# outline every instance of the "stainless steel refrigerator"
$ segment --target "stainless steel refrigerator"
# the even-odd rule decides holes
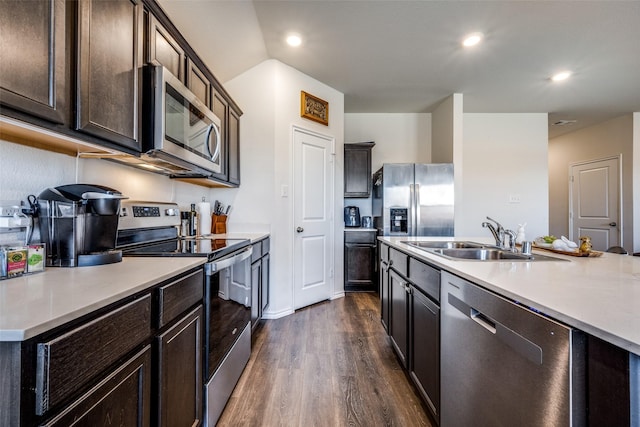
[[[384,236],[454,236],[454,187],[453,164],[414,164],[410,163],[394,164],[386,164],[373,175],[373,193],[372,206],[375,225]]]

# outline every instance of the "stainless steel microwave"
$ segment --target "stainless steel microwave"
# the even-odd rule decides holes
[[[157,164],[179,176],[210,176],[221,171],[223,152],[222,154],[221,120],[204,104],[179,80],[164,67],[155,65],[145,66],[143,98],[143,153],[141,157],[148,162]]]

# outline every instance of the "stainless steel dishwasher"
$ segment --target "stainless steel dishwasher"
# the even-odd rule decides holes
[[[585,338],[583,333],[566,326],[449,273],[442,271],[441,364],[441,427],[554,426],[586,426],[585,371]]]

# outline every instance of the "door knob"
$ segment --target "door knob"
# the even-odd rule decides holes
[[[297,227],[296,231],[299,233],[303,232],[305,230],[301,227]]]
[[[609,226],[612,227],[616,227],[617,225],[617,223],[616,222],[613,222],[609,223]]]

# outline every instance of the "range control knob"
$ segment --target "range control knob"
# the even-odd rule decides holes
[[[170,208],[165,210],[165,215],[168,216],[178,216],[179,214],[179,210],[175,208]]]

